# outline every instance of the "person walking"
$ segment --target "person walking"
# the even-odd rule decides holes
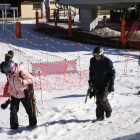
[[[37,124],[36,115],[33,115],[32,113],[32,109],[29,96],[27,90],[28,92],[28,85],[34,82],[34,78],[31,74],[24,70],[24,68],[23,64],[18,64],[13,62],[15,61],[6,61],[3,66],[3,70],[7,73],[9,84],[9,86],[8,93],[11,98],[10,115],[10,123],[11,129],[17,129],[19,125],[18,120],[17,112],[19,111],[19,103],[21,102],[23,105],[29,118],[29,126],[32,126]]]
[[[114,92],[114,85],[115,73],[115,69],[114,69],[112,61],[108,58],[104,56],[104,51],[102,47],[96,47],[93,51],[92,55],[95,56],[90,59],[89,76],[89,80],[88,82],[90,86],[91,84],[91,83],[95,85],[97,93],[96,91],[95,95],[91,93],[90,98],[93,98],[91,97],[96,96],[96,113],[97,121],[101,121],[104,120],[104,114],[106,114],[106,118],[109,118],[111,116],[112,108],[110,104],[108,98],[107,100],[108,95],[110,92]],[[94,89],[93,90],[94,92]]]

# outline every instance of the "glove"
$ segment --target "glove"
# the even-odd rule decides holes
[[[88,92],[89,93],[89,97],[90,99],[94,96],[95,96],[94,92],[93,91],[93,87],[89,87]]]
[[[108,89],[109,93],[112,92],[114,92],[114,86],[112,87],[109,86]]]
[[[89,86],[90,86],[92,82],[94,85],[95,81],[96,80],[88,80]]]
[[[11,100],[9,98],[5,103],[1,104],[1,109],[5,110],[7,107],[11,102]]]
[[[108,89],[109,93],[112,92],[114,92],[114,81],[112,81],[109,86]]]
[[[95,94],[96,95],[98,91],[94,84],[90,86],[88,90],[90,100],[94,95],[95,98]]]
[[[90,100],[94,95],[95,98],[95,96],[94,92],[91,92],[89,96]]]

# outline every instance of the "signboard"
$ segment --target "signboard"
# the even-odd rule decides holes
[[[76,60],[72,61],[68,61],[58,62],[50,63],[46,63],[32,64],[33,76],[38,76],[40,72],[40,75],[56,74],[69,73],[78,71],[76,69]]]
[[[10,10],[11,8],[11,4],[0,4],[0,10]]]

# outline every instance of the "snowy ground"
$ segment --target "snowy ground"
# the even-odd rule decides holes
[[[112,106],[113,110],[111,118],[105,120],[101,122],[92,123],[92,120],[96,119],[95,112],[96,105],[94,98],[88,100],[86,104],[84,103],[86,94],[88,87],[87,85],[80,87],[62,90],[48,91],[43,91],[43,104],[42,104],[40,91],[35,91],[36,100],[37,104],[37,108],[41,114],[39,114],[37,126],[32,128],[28,128],[28,118],[22,105],[20,105],[20,109],[18,113],[19,121],[19,126],[18,130],[10,130],[10,119],[9,121],[10,114],[9,107],[5,110],[0,110],[0,140],[31,140],[35,139],[42,140],[140,140],[140,96],[132,95],[139,90],[139,83],[140,75],[138,72],[138,63],[139,51],[130,51],[128,60],[127,62],[126,53],[129,50],[106,48],[104,47],[105,52],[105,56],[107,56],[113,61],[116,71],[115,88],[115,92],[109,94],[108,98]],[[28,59],[32,62],[37,62],[39,59],[42,63],[46,61],[47,51],[47,46],[38,47],[28,42],[25,46],[25,40],[18,40],[13,35],[10,41],[10,33],[7,31],[0,30],[0,39],[5,40],[8,44],[4,44],[0,40],[0,61],[2,62],[4,58],[3,54],[7,53],[8,50],[12,49],[15,53],[14,62],[23,62],[26,70],[28,65]],[[51,48],[49,50],[49,56],[48,54],[49,61],[61,60],[65,59],[74,60],[78,55],[78,48],[76,45],[68,46],[49,41],[49,43],[56,48],[62,52],[59,52]],[[34,29],[35,29],[34,20],[27,20],[22,22],[21,28],[23,31],[27,31],[37,37],[44,38],[47,36],[42,32],[35,32]],[[91,51],[85,48],[81,47],[79,53],[81,60],[81,70],[88,70],[89,65],[89,61],[92,56]],[[31,42],[39,44],[39,45],[46,44],[47,40],[39,40],[29,35],[28,34],[28,38]],[[69,44],[74,44],[74,42],[63,40],[48,36],[50,38],[58,42]],[[0,82],[6,81],[6,77],[0,73]],[[97,46],[81,44],[88,48],[93,49]],[[27,37],[27,33],[22,33],[22,39]],[[24,52],[20,54],[20,60],[19,57],[18,48]],[[13,33],[15,34],[15,31],[12,29],[8,29]],[[10,27],[14,25],[7,25]],[[33,58],[29,58],[30,55]],[[125,67],[127,64],[127,70]],[[9,43],[11,42],[11,46]],[[30,69],[31,72],[31,66]]]

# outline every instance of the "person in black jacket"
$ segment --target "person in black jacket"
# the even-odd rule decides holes
[[[89,76],[89,86],[92,83],[94,83],[97,91],[95,97],[96,95],[96,106],[97,104],[96,113],[97,121],[101,121],[104,120],[104,113],[106,113],[106,118],[110,117],[111,115],[112,109],[110,104],[107,98],[108,97],[108,93],[113,92],[114,92],[114,85],[115,73],[115,69],[114,69],[112,61],[108,58],[103,55],[104,51],[102,47],[96,47],[93,52],[93,56],[95,56],[90,59]],[[90,97],[91,99],[93,95],[90,95]]]

